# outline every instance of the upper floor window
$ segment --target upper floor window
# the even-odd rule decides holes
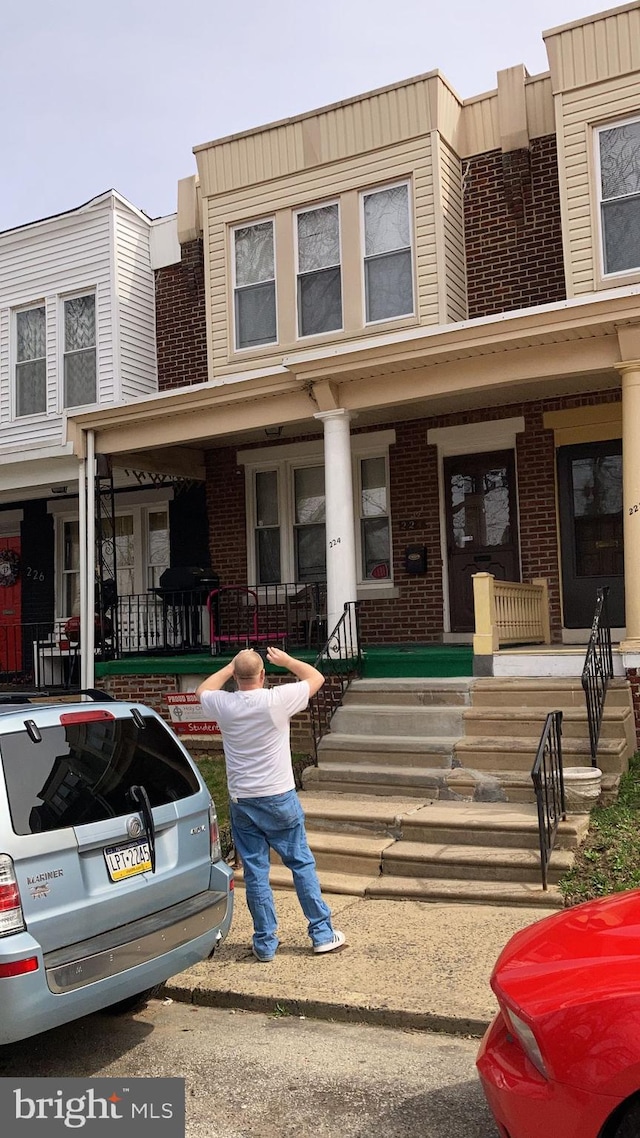
[[[364,238],[364,273],[366,322],[370,323],[413,313],[413,277],[408,183],[404,183],[362,194]]]
[[[600,182],[600,203],[604,273],[610,274],[640,269],[640,118],[614,127],[599,129],[598,134]]]
[[[277,338],[274,233],[273,221],[269,220],[238,228],[233,231],[234,251],[234,285],[235,339],[236,349],[244,349],[275,342]]]
[[[64,381],[63,404],[66,409],[96,402],[96,338],[95,295],[89,294],[64,300]]]
[[[15,400],[16,416],[23,416],[46,412],[46,358],[45,307],[43,305],[16,312],[16,347]]]
[[[340,252],[340,228],[338,204],[334,203],[299,212],[297,216],[297,283],[298,329],[299,336],[314,335],[342,328],[342,306]]]

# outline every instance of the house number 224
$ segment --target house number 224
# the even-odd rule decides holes
[[[341,543],[341,538],[339,537],[335,539],[331,539],[328,544],[329,544],[329,548],[332,548],[336,546]]]

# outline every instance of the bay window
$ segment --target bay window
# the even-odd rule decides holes
[[[408,183],[404,183],[362,194],[364,245],[365,320],[369,323],[410,314],[414,312],[411,232]]]
[[[274,227],[272,219],[234,229],[233,234],[235,340],[236,349],[245,349],[277,341]]]

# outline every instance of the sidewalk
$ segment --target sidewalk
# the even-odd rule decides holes
[[[454,1034],[481,1035],[494,1014],[497,1006],[488,983],[492,967],[502,947],[513,933],[557,910],[373,899],[324,894],[333,911],[334,925],[346,933],[348,946],[337,952],[317,956],[312,953],[303,916],[293,891],[275,890],[281,944],[274,961],[262,965],[251,956],[251,924],[242,887],[235,887],[235,909],[230,934],[211,961],[202,962],[170,980],[165,987],[166,996],[196,1004],[400,1027],[437,1030]]]

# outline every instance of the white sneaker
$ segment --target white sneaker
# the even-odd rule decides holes
[[[334,930],[332,939],[330,941],[314,946],[313,950],[315,954],[331,952],[340,948],[346,943],[346,937],[344,933],[338,930]]]

